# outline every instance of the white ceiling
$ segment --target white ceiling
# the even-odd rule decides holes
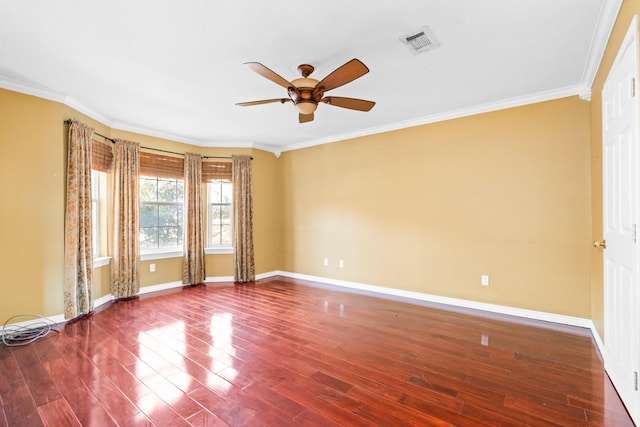
[[[586,99],[621,0],[325,0],[320,2],[284,0],[257,1],[243,0],[104,0],[0,0],[0,87],[58,100],[112,127],[204,146],[255,147],[276,152],[515,105],[579,94]],[[292,103],[239,107],[237,102],[286,97],[286,90],[243,66],[249,60],[262,63],[289,81],[299,77],[297,66],[307,62],[316,68],[312,76],[319,80],[352,58],[361,59],[371,72],[346,85],[330,91],[329,95],[375,100],[376,106],[367,113],[320,104],[313,122],[300,124]],[[428,25],[441,46],[422,54],[411,53],[399,38]]]

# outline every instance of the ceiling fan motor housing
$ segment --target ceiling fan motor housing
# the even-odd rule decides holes
[[[288,93],[296,108],[301,114],[312,114],[316,109],[318,104],[324,93],[323,88],[317,86],[320,81],[307,77],[313,71],[313,67],[309,65],[303,64],[298,67],[303,77],[296,79],[291,82],[293,86],[288,88]]]

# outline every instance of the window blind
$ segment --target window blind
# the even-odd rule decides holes
[[[91,166],[93,170],[104,172],[110,172],[112,165],[113,160],[113,156],[112,145],[104,143],[94,140],[92,140],[92,162]]]
[[[231,182],[232,178],[232,162],[202,161],[202,178],[204,183],[214,180],[222,180]]]
[[[140,176],[147,176],[164,178],[183,179],[184,177],[184,160],[183,158],[145,152],[140,152]]]
[[[140,152],[140,175],[165,178],[184,179],[184,158],[160,154],[145,152]],[[232,178],[232,162],[208,161],[202,161],[202,178],[205,183],[214,180],[222,180],[231,182]],[[112,145],[96,141],[92,141],[92,169],[107,172],[111,170],[113,159]]]

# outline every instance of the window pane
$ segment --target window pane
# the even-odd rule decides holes
[[[222,195],[221,202],[230,204],[232,201],[232,184],[227,182],[223,182],[222,185]]]
[[[182,181],[177,181],[177,202],[184,202],[184,182]]]
[[[222,214],[220,212],[221,210],[220,206],[216,205],[211,205],[210,208],[210,216],[212,223],[213,224],[218,223]]]
[[[141,228],[140,237],[140,249],[153,249],[158,248],[158,228],[154,226],[155,227],[145,227]]]
[[[223,206],[219,206],[219,214],[221,222],[228,224],[230,223],[231,215],[231,206],[227,205],[228,206],[221,205]]]
[[[182,228],[175,226],[160,226],[159,229],[159,239],[160,247],[173,247],[182,245]]]
[[[176,180],[158,179],[158,201],[165,202],[175,202],[180,201],[178,197],[178,184]]]
[[[142,228],[154,227],[158,225],[158,205],[142,204],[140,212],[140,224]]]
[[[220,230],[219,225],[213,225],[210,230],[210,233],[209,246],[220,245],[221,243],[221,234]]]
[[[221,244],[226,245],[231,245],[231,228],[230,224],[224,224],[222,225],[221,226]]]
[[[146,201],[157,201],[157,178],[149,178],[141,177],[140,182],[140,196],[141,200]]]
[[[158,207],[159,212],[159,216],[158,225],[163,226],[178,226],[178,206],[172,205],[162,205]]]
[[[209,202],[212,203],[219,203],[221,199],[221,185],[217,182],[213,182],[208,184],[209,192]]]

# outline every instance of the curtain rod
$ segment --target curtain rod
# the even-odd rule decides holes
[[[139,148],[150,150],[167,153],[177,155],[184,156],[184,153],[180,153],[161,149],[151,147],[141,146]],[[202,156],[202,158],[207,159],[231,159],[231,156]],[[94,134],[103,138],[109,141],[114,144],[116,143],[115,139],[110,138],[103,135],[99,133],[94,131]],[[63,122],[69,126],[72,122],[71,120],[67,120]],[[250,159],[253,160],[253,158],[251,155]]]

